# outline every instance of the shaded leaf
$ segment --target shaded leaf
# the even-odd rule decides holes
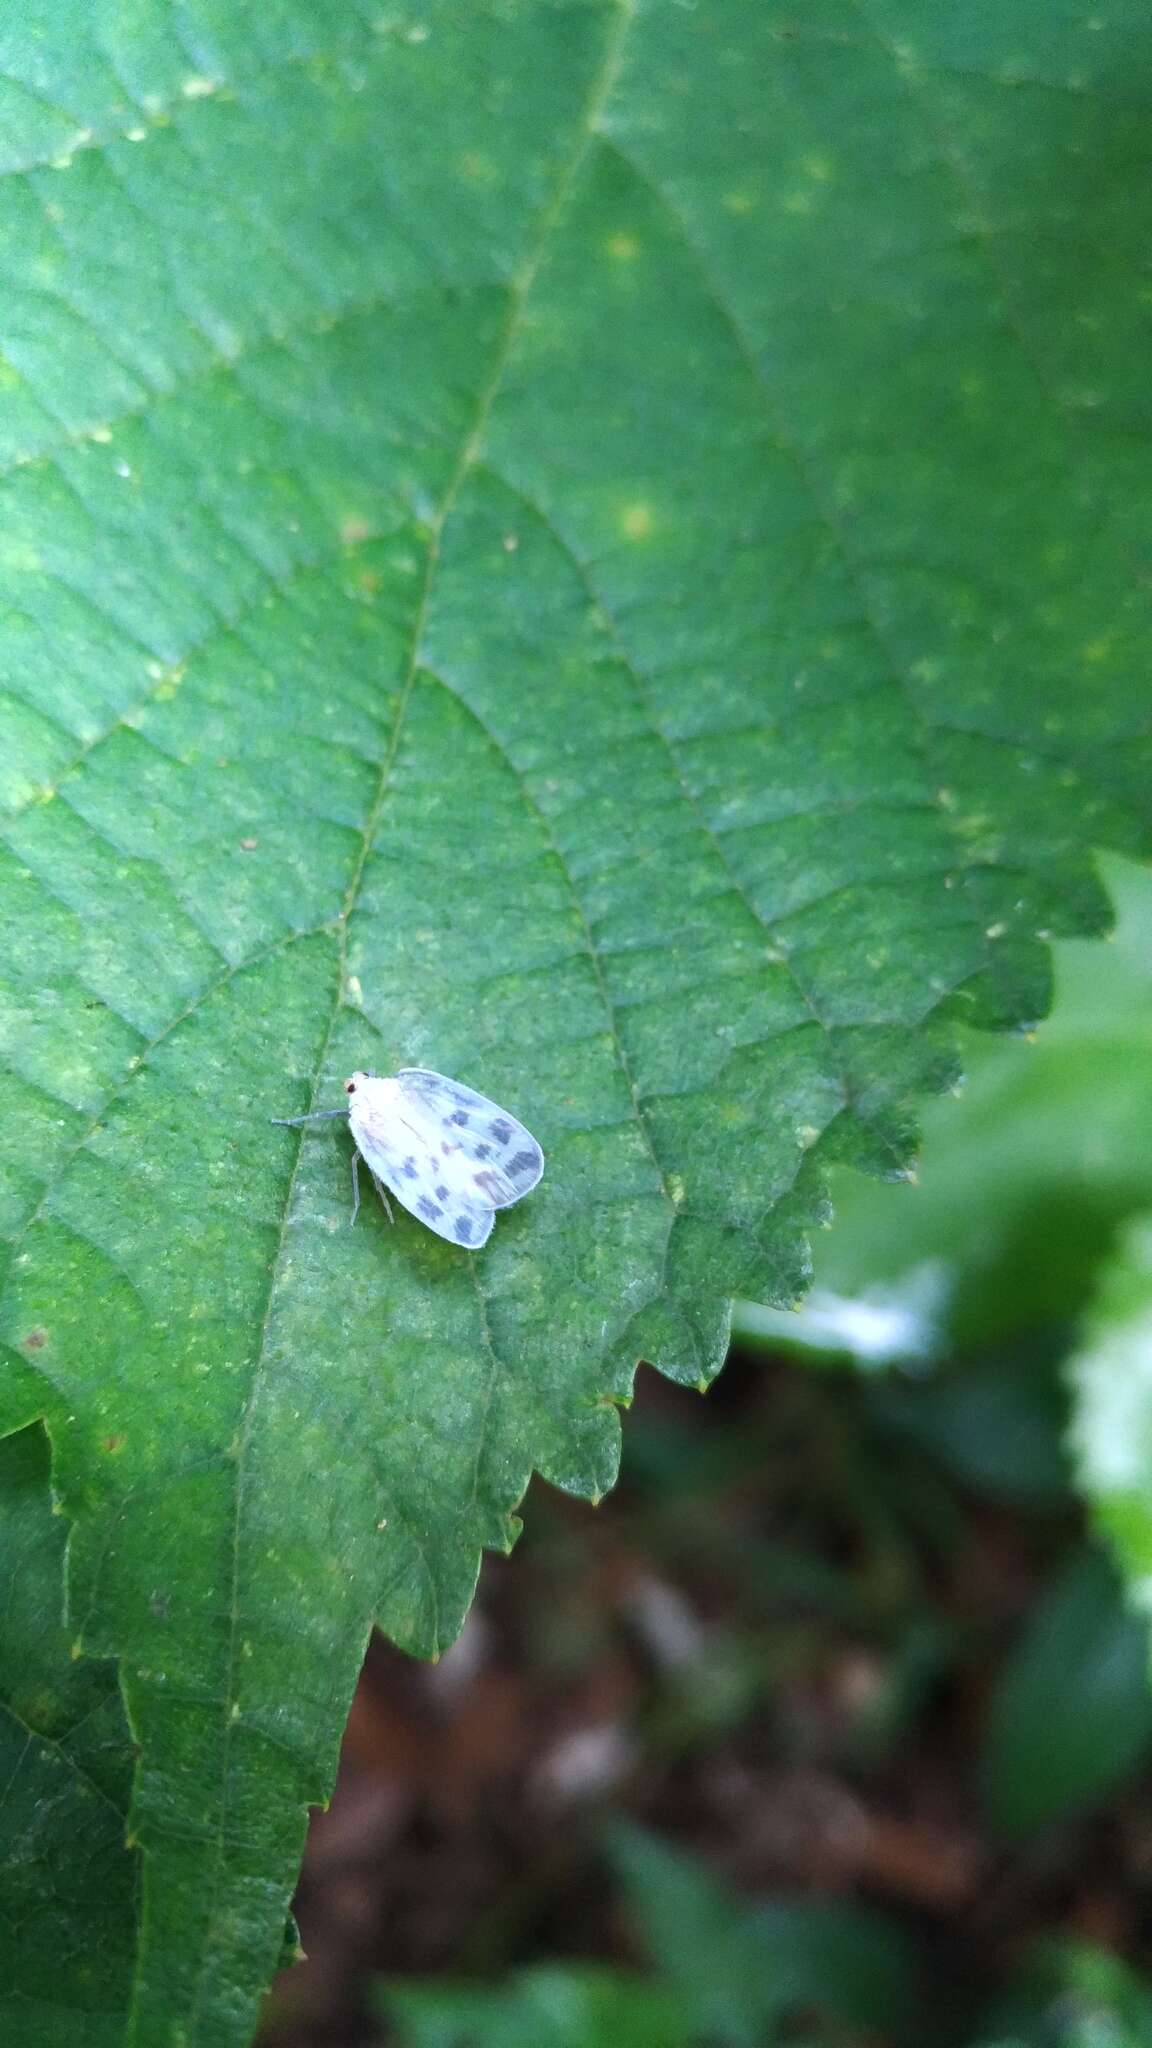
[[[1003,1999],[989,2024],[996,2032],[980,2036],[979,2048],[1141,2048],[1152,2035],[1152,1985],[1109,1951],[1079,1942],[1060,1940],[1039,1942],[1026,1957],[1013,1990]]]
[[[777,1897],[742,1906],[697,1860],[638,1828],[618,1826],[612,1836],[613,1855],[648,1948],[663,1977],[676,1987],[701,2039],[733,2048],[763,2048],[788,2018],[817,2015],[851,2028],[899,2035],[915,2013],[916,1985],[910,1957],[898,1932],[879,1914],[843,1901]]]
[[[1019,1352],[964,1365],[915,1388],[896,1383],[877,1387],[869,1404],[872,1416],[886,1430],[925,1449],[962,1483],[1000,1499],[1031,1507],[1056,1505],[1068,1497],[1071,1475],[1063,1441],[1068,1407],[1051,1359],[1043,1352],[1035,1358]]]
[[[136,1914],[137,1858],[123,1845],[133,1756],[113,1666],[76,1658],[62,1621],[64,1525],[53,1513],[48,1481],[48,1445],[42,1429],[29,1429],[0,1442],[0,1783],[3,1787],[3,1854],[0,1858],[0,2024],[6,2048],[72,2048],[80,2040],[94,2048],[113,2048],[122,2040],[128,2001]]]
[[[521,1973],[505,1986],[396,1983],[383,1988],[380,1996],[383,2009],[396,2025],[401,2048],[695,2048],[691,2023],[673,1992],[656,1983],[587,1967],[541,1967]]]
[[[1105,1798],[1135,1770],[1152,1740],[1152,1685],[1149,1680],[1146,1629],[1124,1605],[1120,1586],[1106,1558],[1087,1550],[1067,1567],[1031,1613],[1022,1638],[1002,1672],[991,1708],[984,1762],[985,1798],[992,1823],[1009,1836],[1022,1836]]]

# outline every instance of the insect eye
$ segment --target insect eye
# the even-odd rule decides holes
[[[355,1082],[352,1080],[348,1080],[345,1084],[345,1092],[350,1095],[355,1092]]]

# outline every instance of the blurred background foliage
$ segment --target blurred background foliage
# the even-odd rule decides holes
[[[1113,941],[1057,945],[1057,1004],[1031,1040],[965,1042],[965,1088],[927,1110],[920,1185],[867,1183],[845,1172],[833,1190],[836,1221],[814,1249],[815,1287],[795,1315],[737,1305],[730,1368],[705,1402],[642,1373],[619,1491],[596,1512],[537,1485],[516,1554],[488,1562],[465,1636],[429,1671],[374,1643],[355,1706],[336,1801],[315,1827],[298,1902],[307,1964],[284,1974],[268,2010],[263,2048],[389,2043],[398,2048],[895,2048],[1147,2048],[1152,2041],[1152,1695],[1145,1619],[1152,1576],[1152,938],[1152,876],[1113,861],[1103,870],[1119,912]]]

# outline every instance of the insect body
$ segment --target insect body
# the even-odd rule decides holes
[[[496,1209],[511,1205],[539,1183],[544,1165],[541,1147],[521,1123],[494,1102],[462,1084],[430,1070],[407,1067],[391,1078],[356,1071],[345,1084],[348,1118],[354,1141],[387,1208],[387,1190],[436,1234],[468,1249],[483,1245],[491,1233]],[[352,1164],[356,1194],[353,1220],[360,1205],[356,1157]],[[273,1120],[298,1125],[311,1117]],[[321,1111],[312,1116],[337,1116],[343,1111]]]

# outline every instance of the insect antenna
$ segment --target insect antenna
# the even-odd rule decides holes
[[[269,1120],[272,1124],[282,1126],[296,1126],[308,1121],[347,1115],[347,1110],[340,1108],[306,1113],[302,1115],[284,1119],[278,1118]]]

